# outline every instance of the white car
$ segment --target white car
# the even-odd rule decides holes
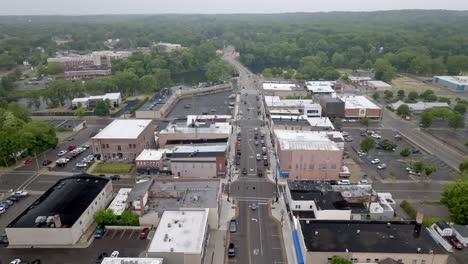
[[[19,197],[17,196],[21,197],[25,197],[29,195],[30,194],[26,191],[17,191],[13,193],[12,196],[16,196]]]
[[[370,136],[377,139],[381,139],[383,137],[381,135],[377,134],[375,134],[375,133]]]
[[[371,160],[372,165],[373,164],[377,164],[380,163],[380,160],[378,159],[375,159]]]
[[[59,156],[62,156],[66,154],[68,152],[65,150],[60,151],[57,155]]]
[[[0,214],[3,214],[4,213],[6,209],[2,207],[0,209]]]
[[[387,165],[383,163],[384,164],[380,164],[376,167],[379,169],[384,169],[388,166]]]
[[[21,260],[19,259],[14,259],[14,260],[9,263],[12,264],[20,264],[21,262]]]
[[[260,154],[256,154],[256,158],[258,161],[261,160],[261,155]]]
[[[257,139],[255,142],[255,145],[258,145],[259,143]]]
[[[365,156],[366,154],[366,153],[362,151],[358,151],[357,154],[358,152],[359,157]]]
[[[366,180],[360,180],[359,183],[361,185],[368,184],[368,181]]]
[[[113,251],[110,256],[110,257],[115,258],[117,258],[119,255],[119,251]]]
[[[350,180],[343,179],[345,180],[340,180],[336,183],[339,185],[350,185]]]
[[[264,155],[263,158],[264,161],[268,160],[268,159],[267,155]]]
[[[421,173],[418,173],[412,170],[409,170],[408,173],[412,175],[422,176],[421,175]]]

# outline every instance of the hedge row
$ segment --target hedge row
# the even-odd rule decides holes
[[[409,216],[413,219],[415,219],[417,214],[417,211],[408,201],[404,200],[400,203],[400,206],[408,215]]]

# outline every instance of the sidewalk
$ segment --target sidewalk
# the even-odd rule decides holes
[[[278,203],[271,207],[272,216],[278,220],[281,224],[282,228],[282,232],[283,244],[285,251],[287,263],[292,264],[296,264],[297,262],[292,234],[292,229],[287,212],[283,196],[281,195]]]
[[[222,199],[221,206],[220,210],[221,210],[219,222],[220,226],[217,230],[211,230],[209,236],[209,240],[206,247],[205,253],[204,264],[220,264],[225,262],[225,257],[227,241],[229,240],[228,227],[230,220],[235,217],[236,213],[236,206],[230,202],[227,201],[227,195],[224,194],[219,198]]]

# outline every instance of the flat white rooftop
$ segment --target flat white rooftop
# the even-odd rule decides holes
[[[72,103],[82,102],[86,102],[90,100],[104,100],[108,99],[112,101],[115,101],[120,99],[121,98],[121,94],[119,93],[107,93],[103,95],[92,96],[79,98],[74,98],[72,101]]]
[[[278,116],[285,115],[300,115],[300,114],[299,110],[295,109],[274,109],[270,111],[270,114],[275,115],[280,115]]]
[[[349,76],[349,80],[354,81],[369,81],[373,79],[371,77],[363,76]]]
[[[187,118],[187,125],[189,125],[193,123],[193,122],[202,121],[218,120],[223,119],[228,121],[232,119],[232,116],[230,115],[188,115]]]
[[[209,145],[205,146],[195,145],[179,145],[174,147],[173,149],[173,153],[185,153],[202,152],[200,153],[207,152],[222,152],[226,151],[227,145],[228,144],[220,144],[216,145]]]
[[[277,96],[265,96],[265,102],[268,108],[269,107],[305,107],[303,106],[312,107],[319,107],[321,108],[319,104],[315,103],[314,102],[313,100],[309,99],[296,99],[298,100],[292,99],[288,99],[282,100]]]
[[[389,88],[393,87],[391,85],[385,82],[381,81],[377,81],[379,80],[375,81],[368,81],[368,85],[375,87],[380,87]]]
[[[293,90],[296,86],[295,84],[290,83],[264,82],[263,85],[263,89],[266,90],[270,90],[285,91],[289,91]]]
[[[289,130],[285,130],[275,129],[274,132],[282,150],[328,150],[326,151],[341,150],[335,142],[331,141],[327,133],[323,131],[309,131]]]
[[[171,124],[167,126],[167,128],[160,131],[160,134],[179,134],[186,133],[184,134],[194,133],[201,134],[205,133],[214,134],[225,134],[229,135],[231,131],[231,124],[222,122],[217,123],[209,124],[197,122],[194,127],[188,126],[185,124]]]
[[[311,127],[327,127],[333,130],[334,128],[333,124],[332,123],[328,117],[307,117],[307,121],[308,121]]]
[[[150,253],[168,253],[172,252],[176,253],[195,254],[200,254],[204,249],[202,248],[207,230],[208,210],[183,211],[165,211],[162,216],[154,236],[149,246],[148,251]]]
[[[103,264],[163,264],[163,258],[139,258],[119,257],[115,258],[111,257],[107,257],[100,263]]]
[[[460,85],[468,85],[468,76],[434,76],[434,78],[438,78],[455,84]]]
[[[132,188],[120,188],[118,193],[109,206],[108,209],[112,209],[115,215],[121,215],[126,208],[126,201],[130,192],[131,192]]]
[[[144,149],[139,155],[136,159],[136,161],[152,161],[150,160],[156,161],[161,160],[162,156],[163,158],[164,153],[172,153],[172,150],[170,149]]]
[[[336,82],[334,81],[309,81],[305,83],[308,90],[314,93],[335,93],[335,91],[333,88]]]
[[[93,139],[137,139],[140,134],[149,126],[152,120],[148,119],[116,119],[110,124],[97,134]]]
[[[351,95],[349,96],[344,96],[340,97],[343,102],[344,100],[345,104],[345,109],[360,109],[364,108],[369,109],[379,109],[381,108],[364,96],[357,96]]]

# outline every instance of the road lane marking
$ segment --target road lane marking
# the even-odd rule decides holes
[[[260,223],[261,221],[261,214],[259,211],[258,216],[258,221],[259,219],[258,223],[259,227],[260,243],[260,252],[263,257],[263,245],[262,240],[263,242],[262,235],[262,227]]]
[[[250,239],[247,239],[247,245],[248,259],[248,263],[250,264],[252,263],[251,256],[250,243]],[[247,237],[250,238],[250,224],[248,220],[247,223]],[[249,211],[251,210],[247,209],[246,211],[247,211],[246,215],[246,219],[249,219],[250,212]]]

